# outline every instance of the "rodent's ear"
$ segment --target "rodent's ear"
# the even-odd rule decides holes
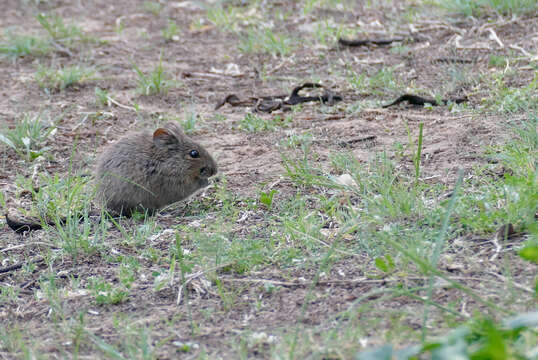
[[[182,128],[177,122],[167,122],[163,127],[170,130],[178,136],[178,137],[185,136]]]
[[[162,127],[166,129],[176,136],[177,140],[180,142],[184,141],[185,137],[186,137],[181,126],[176,122],[169,122]]]
[[[177,143],[178,141],[177,137],[176,136],[173,132],[168,129],[164,128],[159,128],[154,131],[153,136],[153,140],[156,145],[164,145],[168,144]]]

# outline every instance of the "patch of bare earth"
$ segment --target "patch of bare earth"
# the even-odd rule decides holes
[[[349,151],[362,163],[385,151],[395,160],[395,143],[405,144],[418,137],[419,122],[425,124],[421,177],[429,183],[453,186],[460,168],[468,175],[475,166],[488,162],[483,149],[506,141],[502,117],[475,111],[489,95],[476,81],[456,81],[451,75],[454,71],[467,74],[473,79],[489,74],[488,59],[490,54],[504,55],[524,49],[536,53],[538,44],[526,35],[537,33],[537,16],[489,23],[486,19],[464,20],[455,23],[418,17],[414,26],[420,41],[407,43],[407,51],[395,52],[384,46],[346,48],[331,44],[323,48],[304,40],[314,37],[300,26],[331,15],[337,23],[359,26],[369,34],[409,31],[406,24],[394,25],[407,5],[401,2],[385,7],[330,10],[321,8],[305,16],[295,1],[280,1],[266,9],[290,14],[283,27],[298,40],[295,50],[287,57],[243,53],[237,50],[238,37],[209,24],[196,27],[196,20],[205,18],[205,11],[194,6],[177,6],[186,2],[166,2],[158,16],[144,10],[143,1],[46,1],[37,8],[15,0],[0,2],[0,29],[15,27],[19,32],[44,34],[34,16],[40,11],[52,11],[61,15],[67,22],[77,24],[90,36],[107,41],[87,43],[74,49],[72,56],[56,51],[41,58],[0,59],[0,124],[11,127],[23,112],[46,111],[59,118],[57,131],[39,171],[62,175],[68,174],[70,163],[78,173],[92,174],[96,156],[102,147],[132,129],[152,128],[169,118],[195,111],[202,120],[193,136],[212,152],[230,191],[240,197],[256,198],[262,186],[273,183],[280,199],[293,196],[297,189],[284,175],[279,142],[293,132],[313,134],[312,152],[319,167],[330,170],[329,153]],[[108,232],[117,252],[138,257],[141,266],[126,302],[116,305],[98,306],[86,292],[69,292],[74,281],[83,284],[89,277],[98,276],[116,283],[117,266],[100,255],[57,258],[49,267],[39,262],[31,272],[17,270],[0,273],[0,283],[19,290],[17,302],[6,302],[0,308],[0,326],[18,328],[46,357],[61,358],[74,349],[73,339],[51,324],[51,307],[62,307],[61,323],[84,314],[86,329],[113,345],[118,339],[117,323],[123,321],[150,329],[150,338],[159,359],[178,357],[178,343],[197,343],[200,347],[182,355],[192,359],[204,352],[211,358],[235,358],[239,345],[238,336],[247,330],[281,336],[315,328],[319,335],[341,321],[364,326],[362,336],[374,344],[385,342],[384,325],[399,320],[403,328],[420,329],[422,318],[405,316],[393,321],[383,316],[384,309],[400,309],[404,313],[421,313],[424,303],[405,296],[391,297],[381,293],[362,299],[363,294],[399,283],[409,287],[425,285],[428,278],[379,279],[370,276],[375,270],[372,257],[356,254],[338,262],[314,283],[317,268],[282,269],[269,266],[241,275],[226,271],[219,275],[224,297],[214,284],[204,284],[205,274],[189,282],[187,297],[177,306],[178,285],[154,292],[153,272],[160,270],[162,265],[137,254],[129,246],[121,247],[121,232],[112,226]],[[509,251],[503,255],[512,265],[512,285],[498,273],[502,265],[490,236],[453,239],[440,268],[493,302],[511,285],[527,291],[535,271]],[[317,78],[344,98],[333,107],[311,103],[292,113],[292,121],[288,127],[254,133],[243,132],[238,125],[250,108],[225,106],[215,112],[214,107],[224,96],[234,93],[243,98],[289,92],[295,85]],[[371,76],[383,68],[390,68],[406,93],[406,87],[424,90],[423,95],[468,96],[468,108],[453,112],[446,105],[429,109],[404,104],[384,109],[380,107],[401,95],[395,89],[374,94],[352,88],[346,78],[349,70]],[[38,63],[63,66],[85,64],[96,68],[95,80],[47,95],[33,79]],[[33,259],[39,254],[52,254],[58,250],[39,243],[48,236],[41,231],[21,237],[4,225],[0,230],[1,268]],[[22,161],[11,149],[1,148],[0,187],[10,208],[22,205],[16,178],[31,178],[35,164]],[[155,67],[162,51],[163,66],[181,85],[171,89],[166,95],[144,96],[137,94],[132,62],[146,72]],[[465,315],[482,308],[475,300],[449,287],[436,289],[434,301],[453,304]],[[181,217],[185,209],[156,215],[156,228],[165,229],[180,224],[189,225],[192,219]],[[43,272],[57,274],[53,280],[57,288],[65,288],[54,305],[42,293]],[[178,41],[165,42],[160,33],[171,18],[181,30]],[[106,89],[121,106],[96,105],[94,87]],[[250,226],[264,220],[254,212],[235,225],[234,232],[248,234]],[[363,323],[360,318],[345,318],[339,313],[355,306],[371,307]],[[533,78],[533,70],[522,62],[511,65],[521,68],[513,81],[525,84]],[[246,353],[253,358],[269,358],[271,342],[252,347]],[[153,240],[152,246],[166,253],[174,240],[164,236]],[[413,174],[412,158],[398,158],[398,166]],[[221,73],[230,63],[237,64],[240,73],[232,76]],[[87,343],[77,351],[91,358],[99,357]],[[471,64],[441,62],[440,58],[471,59]],[[125,220],[127,229],[135,229],[142,221]],[[513,310],[525,310],[530,304],[515,301]],[[289,113],[257,114],[265,119],[277,116],[286,117]],[[493,29],[504,47],[491,38],[489,29]],[[211,188],[201,195],[210,199],[214,194]],[[361,111],[349,111],[356,104],[363,104]],[[0,347],[0,354],[6,359],[10,356]],[[138,104],[138,114],[130,108]],[[277,288],[267,292],[267,285]]]

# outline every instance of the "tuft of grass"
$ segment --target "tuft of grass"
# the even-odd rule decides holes
[[[89,41],[92,39],[85,35],[81,28],[75,25],[67,25],[59,15],[55,14],[46,14],[40,13],[35,17],[48,34],[48,38],[30,35],[23,35],[15,34],[13,29],[6,30],[4,37],[4,41],[0,43],[0,53],[13,58],[17,58],[27,56],[32,56],[37,57],[49,54],[57,47],[61,48],[62,46],[71,47],[75,42],[84,41]]]
[[[529,114],[528,118],[521,121],[512,121],[506,127],[509,132],[514,136],[506,143],[500,147],[491,149],[491,154],[501,162],[505,168],[510,170],[513,175],[519,177],[528,177],[537,171],[538,147],[538,114]]]
[[[240,42],[238,46],[239,51],[246,53],[267,53],[275,57],[281,57],[290,54],[294,47],[293,39],[284,34],[276,34],[270,29],[261,30],[249,29],[246,34],[240,36]]]
[[[289,149],[308,146],[312,143],[313,139],[313,135],[309,133],[304,133],[302,134],[291,134],[281,140],[279,144],[281,146]]]
[[[36,16],[38,21],[42,26],[48,33],[51,38],[59,43],[69,46],[78,41],[86,41],[90,39],[85,35],[81,28],[75,25],[69,24],[70,25],[65,24],[62,18],[57,14],[45,14],[41,13]]]
[[[27,113],[22,115],[22,119],[18,120],[13,129],[6,128],[1,130],[0,135],[0,142],[14,150],[19,156],[27,161],[31,161],[43,155],[50,149],[46,144],[49,138],[54,136],[57,130],[50,118],[41,113],[33,115]]]
[[[471,16],[478,17],[488,12],[496,11],[505,15],[518,14],[531,14],[537,10],[538,10],[538,3],[534,0],[454,0],[450,0],[446,1],[437,1],[438,5],[450,11],[462,14],[469,17]]]
[[[360,163],[352,154],[339,153],[330,155],[334,174],[346,174],[350,179],[346,186],[336,181],[338,177],[312,166],[309,158],[313,155],[301,154],[294,155],[295,159],[291,159],[283,154],[283,164],[291,180],[300,187],[310,189],[320,194],[318,198],[324,209],[319,217],[329,216],[339,228],[354,228],[358,235],[353,235],[354,251],[365,251],[373,256],[378,256],[387,248],[379,244],[380,238],[393,236],[397,237],[420,253],[424,252],[428,248],[424,244],[416,246],[420,239],[434,237],[439,230],[440,216],[443,209],[439,202],[431,199],[443,189],[415,183],[414,179],[397,170],[395,164],[384,154],[365,164]],[[328,198],[322,194],[346,190],[352,202],[354,206],[347,206],[343,209],[338,204],[338,197]],[[323,225],[327,220],[318,220]]]
[[[137,76],[138,91],[143,95],[149,96],[150,95],[166,94],[170,88],[177,86],[177,82],[171,79],[169,75],[164,71],[162,64],[162,54],[157,65],[149,74],[143,73],[140,69],[136,64],[132,64],[134,70]]]
[[[213,24],[217,27],[226,31],[237,31],[238,21],[240,17],[238,10],[232,6],[223,7],[220,3],[215,4],[215,5],[208,8],[206,14],[207,20]]]
[[[351,35],[350,31],[346,30],[343,25],[336,25],[332,20],[327,20],[321,21],[317,23],[314,29],[314,34],[318,44],[322,45],[328,48],[332,46],[332,44],[336,43],[338,39],[344,36],[349,36]]]
[[[399,93],[403,87],[403,85],[399,83],[395,77],[393,68],[382,68],[371,76],[369,76],[363,73],[358,74],[354,71],[348,68],[348,74],[347,79],[352,88],[360,91],[369,93],[380,96],[386,96],[388,90],[395,93]]]
[[[43,172],[39,177],[40,188],[36,190],[32,188],[32,184],[27,180],[20,184],[33,194],[34,201],[33,204],[35,211],[41,218],[55,221],[67,216],[77,217],[77,222],[89,209],[91,201],[91,187],[89,178],[70,174],[61,178],[58,174],[52,175]],[[63,230],[61,224],[54,227]]]
[[[167,27],[162,29],[162,35],[166,42],[167,41],[175,41],[179,40],[179,30],[177,27],[176,23],[173,21],[169,21],[167,25]]]
[[[37,57],[49,54],[52,50],[49,41],[40,37],[27,35],[19,35],[14,33],[13,30],[7,30],[4,36],[6,41],[0,43],[0,53],[11,58],[15,59],[20,57],[31,56]]]
[[[35,343],[29,340],[27,340],[28,336],[23,336],[24,333],[18,328],[13,326],[9,326],[7,325],[0,327],[0,346],[7,352],[12,355],[17,354],[23,356],[27,358],[38,358],[39,353],[34,347]]]
[[[105,90],[102,89],[98,87],[95,87],[94,92],[96,98],[96,102],[98,105],[109,106],[110,106],[109,93]]]
[[[146,11],[151,13],[156,16],[161,12],[163,7],[159,2],[145,1],[144,1],[143,5],[143,9]]]
[[[369,78],[369,86],[371,90],[375,93],[380,94],[384,93],[388,89],[397,92],[402,87],[397,82],[394,75],[394,68],[383,68]]]
[[[0,304],[5,304],[9,303],[16,304],[19,299],[19,294],[20,290],[13,286],[7,285],[0,285]]]
[[[97,304],[100,305],[109,305],[118,304],[124,302],[127,298],[129,294],[127,290],[122,286],[117,286],[112,283],[108,282],[103,278],[98,276],[89,278],[89,283],[88,287],[94,297]]]
[[[277,190],[273,189],[268,192],[260,192],[259,197],[259,201],[263,204],[269,209],[273,206],[273,200],[274,196],[277,192]]]
[[[35,183],[30,179],[18,178],[19,186],[25,189],[32,194],[32,205],[28,212],[31,216],[40,219],[52,244],[60,249],[75,261],[82,255],[91,255],[99,252],[102,247],[103,241],[107,234],[106,221],[95,222],[90,215],[94,196],[93,185],[88,178],[71,173],[72,165],[72,159],[69,164],[69,174],[61,177],[59,174],[51,175],[45,172],[40,173],[37,179],[39,187],[35,189]],[[55,225],[47,226],[52,221]],[[100,215],[105,219],[105,214]]]
[[[415,183],[418,184],[420,172],[421,156],[422,151],[423,133],[423,124],[424,126],[423,122],[419,123],[419,134],[417,147],[417,151],[414,153],[412,158],[415,169]]]
[[[92,68],[79,65],[63,67],[60,67],[56,69],[39,65],[38,69],[35,74],[35,78],[39,86],[47,91],[61,91],[73,86],[85,83],[94,79],[95,70]]]
[[[521,314],[505,320],[503,323],[498,323],[487,317],[477,316],[466,324],[435,340],[426,342],[420,345],[410,346],[398,350],[390,344],[375,348],[371,348],[357,353],[355,358],[360,360],[387,359],[397,358],[408,359],[422,358],[441,359],[527,359],[535,343],[536,334],[532,334],[532,329],[538,325],[538,312]]]
[[[194,110],[190,110],[185,112],[185,120],[181,121],[181,125],[185,133],[189,134],[195,131],[200,118],[199,114],[195,111]]]
[[[499,56],[497,55],[491,54],[489,58],[488,66],[493,67],[505,68],[508,63],[508,61],[507,57],[503,56]]]
[[[317,8],[321,8],[325,7],[330,8],[339,7],[343,8],[343,6],[345,2],[342,0],[306,0],[305,2],[304,0],[303,11],[304,15],[308,15],[312,12],[316,10]]]
[[[485,175],[478,176],[476,181],[467,183],[469,194],[461,199],[456,209],[462,225],[470,231],[481,233],[490,233],[495,231],[502,225],[511,224],[519,231],[532,231],[535,226],[535,215],[538,211],[538,170],[536,166],[536,160],[538,156],[538,115],[530,115],[528,119],[518,124],[512,124],[506,128],[514,134],[514,139],[501,146],[491,150],[492,156],[500,161],[504,169],[504,175],[500,180],[487,175],[487,168],[483,171]],[[479,188],[479,192],[473,190]]]
[[[503,74],[498,75],[494,80],[493,89],[492,88],[493,95],[488,97],[485,101],[485,108],[488,109],[492,108],[500,113],[534,112],[538,110],[538,103],[536,100],[536,94],[538,91],[538,73],[536,73],[533,79],[525,86],[515,87],[507,86]]]
[[[251,113],[247,113],[243,119],[239,121],[239,129],[248,132],[273,131],[280,127],[286,127],[292,121],[290,116],[283,119],[278,115],[274,117],[268,118],[264,118]]]

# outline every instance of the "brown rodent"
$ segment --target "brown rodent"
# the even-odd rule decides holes
[[[149,211],[150,213],[169,204],[185,199],[198,190],[208,185],[208,178],[217,173],[217,166],[213,158],[202,146],[186,136],[176,123],[168,123],[152,132],[144,131],[128,134],[106,148],[98,158],[96,173],[96,178],[99,198],[110,212],[129,216],[133,211]]]

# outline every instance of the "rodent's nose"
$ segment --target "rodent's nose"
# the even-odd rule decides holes
[[[214,168],[210,167],[204,167],[200,169],[200,172],[201,176],[206,177],[210,177],[214,175],[216,173]]]

